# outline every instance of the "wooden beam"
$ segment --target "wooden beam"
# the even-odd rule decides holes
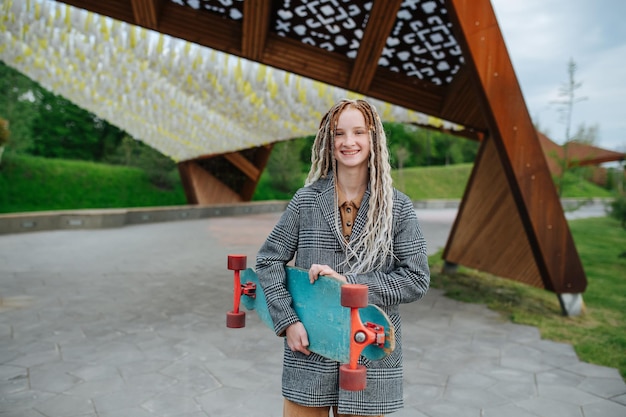
[[[135,20],[134,13],[130,2],[123,0],[91,1],[89,0],[57,0],[57,1],[101,15],[110,17],[122,21],[133,24],[138,24]]]
[[[455,122],[465,126],[470,126],[474,129],[485,131],[488,127],[480,106],[476,104],[477,91],[476,86],[471,83],[468,67],[466,66],[458,72],[452,82],[446,88],[443,97],[440,112],[448,120],[454,120]]]
[[[587,284],[586,277],[558,197],[542,150],[528,111],[493,10],[489,0],[447,0],[446,4],[452,25],[461,33],[458,38],[470,70],[470,82],[477,86],[477,103],[485,116],[493,142],[503,166],[503,171],[506,178],[545,287],[559,294],[584,292]]]
[[[190,7],[182,7],[168,0],[163,6],[160,16],[158,31],[171,36],[234,55],[242,57],[241,50],[242,28],[240,23],[234,23],[229,20],[207,12],[199,12]]]
[[[259,61],[263,53],[267,36],[271,14],[271,0],[259,0],[257,1],[245,1],[243,4],[243,27],[241,52],[243,56],[251,60]]]
[[[194,161],[182,161],[177,164],[178,169],[181,181],[186,198],[188,204],[198,204],[198,199],[193,185],[192,174],[191,175],[192,170],[191,165],[194,164]]]
[[[254,180],[250,179],[246,182],[242,188],[239,193],[243,200],[244,201],[250,201],[252,198],[259,181],[260,176],[265,168],[270,156],[273,149],[274,144],[269,144],[258,148],[256,154],[254,162],[254,166],[258,169],[259,173],[258,177]]]
[[[372,9],[369,15],[368,21],[350,76],[348,84],[348,89],[359,92],[363,92],[368,91],[378,67],[378,62],[387,40],[396,20],[396,17],[403,0],[394,0],[380,1],[374,1]]]
[[[226,160],[227,160],[243,173],[251,180],[257,182],[261,174],[261,172],[255,165],[237,151],[232,153],[228,153],[223,155]]]
[[[136,24],[154,30],[156,30],[158,26],[158,16],[163,0],[131,0],[134,17]]]

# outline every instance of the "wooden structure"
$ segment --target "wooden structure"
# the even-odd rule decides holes
[[[555,189],[541,144],[534,129],[492,7],[489,0],[447,0],[407,2],[400,0],[351,1],[346,2],[255,0],[233,1],[229,7],[212,0],[187,1],[153,0],[61,0],[68,4],[329,84],[462,125],[461,137],[481,138],[481,149],[444,253],[446,262],[465,265],[552,291],[560,295],[584,293],[586,278]],[[181,172],[189,201],[203,203],[248,200],[269,155],[269,146],[230,154],[181,162]],[[564,312],[577,313],[564,303],[561,297]],[[229,171],[230,179],[224,180],[224,171]]]
[[[566,146],[562,146],[555,143],[542,133],[538,131],[538,138],[545,155],[548,166],[553,175],[561,175],[563,168],[569,168],[577,166],[588,166],[599,165],[607,162],[622,161],[626,159],[626,154],[609,150],[586,144],[575,142],[571,142]]]

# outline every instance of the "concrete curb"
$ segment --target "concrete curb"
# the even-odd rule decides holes
[[[218,205],[195,205],[110,209],[88,209],[0,214],[0,235],[40,231],[93,229],[121,227],[129,225],[218,217],[276,212],[284,210],[289,202],[285,200],[268,201]],[[415,200],[413,206],[417,209],[457,209],[462,201],[454,199]],[[613,199],[596,198],[590,199],[569,199],[561,199],[564,210],[574,210],[584,205],[599,203],[605,204]]]
[[[6,214],[0,215],[0,235],[7,234],[42,231],[110,228],[149,223],[196,219],[211,217],[243,215],[283,211],[286,207],[288,201],[266,201],[225,205],[212,205],[202,206],[194,205],[138,208],[116,209],[90,209]]]

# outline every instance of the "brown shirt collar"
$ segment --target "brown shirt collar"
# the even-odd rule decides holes
[[[336,187],[337,191],[338,205],[340,207],[344,205],[345,203],[349,203],[352,202],[357,209],[360,208],[365,192],[361,193],[359,197],[352,200],[348,201],[345,195],[339,187]]]

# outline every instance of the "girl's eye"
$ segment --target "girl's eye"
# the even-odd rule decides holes
[[[337,131],[336,133],[335,131],[335,136],[343,136],[344,133],[342,132]]]

